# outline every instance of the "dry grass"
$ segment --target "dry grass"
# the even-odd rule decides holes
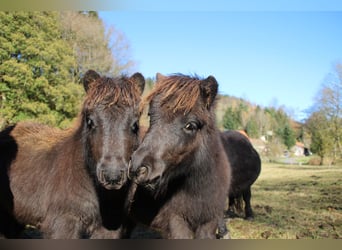
[[[239,218],[229,220],[228,225],[232,239],[265,239],[269,238],[294,239],[308,238],[311,239],[323,238],[342,239],[342,166],[307,166],[272,164],[263,164],[262,172],[259,178],[252,187],[252,204],[255,214],[255,219],[252,221],[246,221]]]
[[[321,238],[342,239],[342,166],[307,166],[274,164],[264,163],[262,167],[262,171],[257,181],[252,187],[252,205],[256,218],[252,221],[246,221],[240,218],[230,219],[227,225],[230,231],[231,239],[317,239]],[[158,235],[144,228],[138,228],[133,234],[132,238],[138,238],[143,239],[150,238],[159,238]],[[29,227],[24,238],[38,238],[41,236],[34,230]]]

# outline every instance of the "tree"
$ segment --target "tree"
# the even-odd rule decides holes
[[[74,66],[75,81],[78,81],[83,74],[89,69],[95,70],[103,74],[112,75],[117,75],[122,72],[129,73],[132,69],[135,63],[130,59],[129,52],[129,44],[122,32],[121,32],[113,26],[106,29],[101,19],[99,19],[97,12],[92,11],[86,12],[65,11],[60,13],[60,21],[62,25],[62,36],[67,42],[72,49],[77,62]]]
[[[252,138],[258,138],[260,135],[258,125],[256,120],[254,116],[253,115],[247,123],[246,128],[246,130],[247,134]]]
[[[230,130],[236,130],[241,128],[241,119],[240,114],[239,112],[234,110],[232,107],[228,107],[225,112],[224,114],[222,123],[224,128]]]
[[[323,87],[318,97],[318,104],[319,108],[326,116],[329,122],[329,128],[331,132],[331,136],[333,137],[333,156],[335,161],[337,157],[342,158],[342,147],[341,143],[342,137],[342,64],[336,64],[334,70],[326,80],[323,84]]]
[[[83,92],[82,87],[73,83],[72,69],[76,63],[74,59],[72,51],[66,42],[61,37],[61,28],[58,21],[58,14],[54,12],[0,12],[0,124],[2,126],[22,120],[32,119],[52,125],[65,126],[75,117],[78,111]]]
[[[283,142],[287,148],[288,149],[289,149],[295,145],[296,141],[295,135],[293,129],[288,125],[290,124],[286,124],[282,132],[282,136]]]
[[[326,116],[323,112],[318,111],[311,114],[307,121],[305,125],[307,130],[310,131],[311,135],[311,146],[310,144],[311,151],[321,157],[321,165],[323,164],[324,160],[325,157],[330,155],[330,152],[332,152],[333,144],[333,140],[332,135],[329,129],[329,121]]]
[[[237,103],[234,104],[236,105],[232,105],[226,109],[222,119],[223,128],[231,130],[244,129],[246,126],[248,118],[248,107],[246,103],[241,99],[239,99]]]
[[[267,133],[267,131],[271,130],[271,121],[270,116],[259,106],[257,106],[252,109],[250,109],[249,113],[249,118],[245,127],[246,130],[248,134],[251,138],[258,138],[261,136],[265,136]]]
[[[290,124],[290,118],[286,113],[283,108],[277,108],[279,109],[271,108],[266,108],[265,111],[270,117],[270,129],[271,131],[275,131],[275,135],[282,141],[282,143],[289,149],[296,144],[296,138],[295,133],[293,129]]]
[[[326,77],[322,84],[322,86],[317,95],[313,110],[307,122],[311,126],[307,126],[311,133],[313,146],[317,148],[317,143],[320,142],[320,147],[328,147],[320,149],[322,158],[328,152],[332,152],[333,162],[335,162],[337,158],[342,158],[342,148],[341,144],[342,136],[342,64],[339,63],[334,66],[334,71]],[[321,125],[320,126],[312,124],[312,120]],[[326,141],[329,140],[329,143]]]

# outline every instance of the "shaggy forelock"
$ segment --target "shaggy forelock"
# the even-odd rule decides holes
[[[181,112],[186,114],[192,111],[196,104],[201,94],[200,91],[200,85],[201,79],[197,76],[189,76],[178,74],[177,74],[166,77],[156,84],[154,89],[144,100],[142,105],[145,106],[151,103],[151,101],[158,97],[160,107],[163,111],[168,112],[176,113]]]
[[[140,100],[140,94],[135,85],[129,78],[125,76],[121,76],[116,78],[102,77],[97,80],[92,82],[86,96],[85,101],[86,106],[90,109],[99,104],[108,107],[115,105],[124,106],[133,106],[138,104]]]

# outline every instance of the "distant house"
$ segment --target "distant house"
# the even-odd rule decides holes
[[[293,146],[291,150],[294,154],[296,156],[305,156],[303,155],[307,156],[312,154],[311,153],[310,151],[307,147],[306,148],[304,144],[300,142],[296,142],[295,146]]]

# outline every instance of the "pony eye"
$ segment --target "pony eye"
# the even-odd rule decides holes
[[[189,132],[193,132],[199,129],[199,127],[197,123],[195,122],[189,122],[185,125],[184,129]]]
[[[88,129],[93,129],[95,126],[93,120],[89,117],[87,117],[86,120],[86,124]]]
[[[136,121],[131,127],[132,132],[135,134],[137,134],[139,130],[139,125]]]

